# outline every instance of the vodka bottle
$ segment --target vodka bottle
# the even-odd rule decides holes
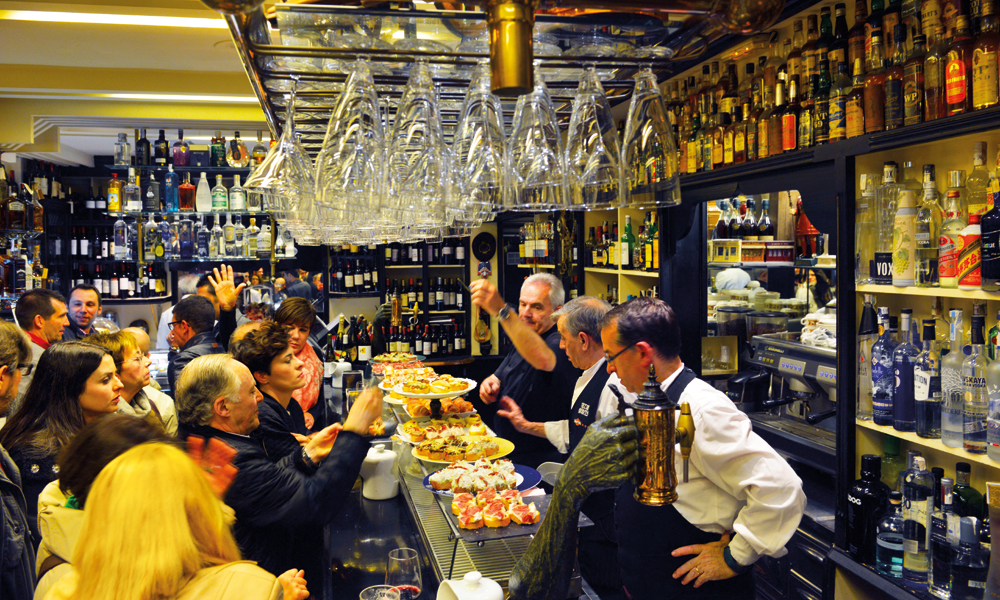
[[[989,553],[981,549],[978,520],[974,517],[961,517],[959,543],[953,557],[951,598],[955,600],[981,600],[984,596],[989,564]]]
[[[118,133],[118,140],[115,144],[114,159],[114,166],[129,166],[131,163],[131,147],[127,140],[127,134],[123,133]]]
[[[211,208],[213,212],[225,212],[229,210],[229,191],[224,187],[221,174],[216,175],[216,184],[211,190]]]
[[[245,238],[247,230],[243,224],[241,217],[230,214],[230,219],[235,219],[234,234],[234,251],[233,256],[240,258],[244,258],[245,248]]]
[[[150,212],[148,220],[143,227],[143,260],[148,262],[158,258],[155,254],[159,233],[159,228],[153,218],[153,214]]]
[[[858,370],[857,377],[859,390],[856,419],[869,421],[873,419],[871,362],[872,348],[879,335],[876,311],[872,304],[873,296],[866,293],[858,335]]]
[[[993,360],[987,369],[987,390],[988,396],[987,429],[987,454],[992,460],[1000,461],[1000,360]]]
[[[905,523],[902,511],[902,494],[898,491],[892,491],[889,496],[889,504],[887,512],[880,520],[877,525],[876,544],[876,567],[880,574],[896,579],[901,579],[903,566],[904,530]]]
[[[258,255],[257,250],[258,238],[260,230],[256,225],[256,218],[250,217],[250,225],[246,231],[246,248],[244,253],[246,258],[251,259],[256,259]]]
[[[902,186],[896,182],[898,170],[895,162],[890,161],[885,163],[883,174],[883,182],[879,190],[876,207],[876,245],[874,257],[875,264],[886,271],[885,273],[874,273],[871,277],[880,277],[884,282],[892,278],[891,270],[893,247],[894,220],[896,215],[899,192]]]
[[[195,235],[197,251],[197,256],[200,258],[208,258],[211,233],[206,221],[207,217],[203,216],[201,221],[197,222],[197,230]]]
[[[895,383],[893,397],[893,427],[899,431],[914,431],[916,424],[916,413],[914,389],[914,369],[917,356],[921,353],[915,342],[916,338],[916,323],[912,323],[912,309],[906,308],[901,311],[902,342],[893,350],[893,367]]]
[[[206,173],[202,172],[196,189],[195,206],[196,211],[202,213],[212,212],[212,197],[208,182]]]
[[[959,534],[959,526],[960,518],[953,509],[953,487],[954,481],[950,478],[942,478],[940,484],[940,509],[934,511],[931,518],[929,555],[931,563],[928,579],[928,589],[935,596],[948,600],[950,596],[952,573],[953,545],[957,545]]]
[[[245,194],[244,188],[241,186],[239,174],[235,174],[233,186],[229,189],[229,209],[235,211],[243,211],[246,209]]]
[[[860,181],[861,195],[856,205],[855,225],[856,229],[856,285],[872,284],[871,266],[875,249],[876,233],[875,223],[876,205],[879,187],[881,180],[879,176],[871,174],[862,174]]]
[[[127,185],[123,187],[124,205],[123,210],[126,212],[138,212],[142,210],[141,191],[136,179],[135,169],[130,167]]]
[[[934,347],[935,333],[935,324],[934,319],[924,319],[923,324],[923,351],[917,356],[914,366],[914,394],[916,410],[916,432],[920,437],[936,439],[941,438],[941,402],[942,398],[941,387],[940,357]]]
[[[980,315],[974,315],[972,319],[971,342],[971,355],[963,361],[962,378],[965,396],[964,403],[964,449],[973,454],[986,454],[986,424],[989,399],[986,382],[987,371],[990,362],[985,352],[983,329],[985,319]]]
[[[129,246],[127,238],[128,232],[127,225],[120,214],[114,225],[114,239],[115,243],[114,250],[114,258],[117,260],[130,260],[128,253]]]
[[[903,583],[909,588],[926,589],[929,564],[927,552],[930,530],[930,518],[933,512],[934,500],[933,494],[934,486],[934,477],[926,468],[925,459],[921,456],[913,458],[914,472],[903,485],[904,534]]]
[[[224,233],[221,225],[222,215],[214,215],[214,225],[210,232],[209,255],[210,258],[215,258],[225,255]]]
[[[224,252],[220,252],[220,256],[232,257],[235,256],[235,227],[232,215],[227,215],[228,217],[227,223],[222,226],[224,237]]]
[[[893,419],[893,403],[894,383],[892,357],[897,343],[892,339],[887,307],[879,307],[879,339],[872,345],[871,356],[872,369],[873,419],[875,424],[882,425],[892,425]]]
[[[922,201],[917,211],[915,236],[916,258],[915,278],[917,287],[935,287],[939,286],[938,275],[939,240],[941,229],[943,212],[938,202],[938,195],[934,181],[933,165],[924,165],[924,181]]]
[[[906,287],[915,285],[916,261],[916,221],[917,217],[916,200],[916,191],[902,187],[899,190],[897,206],[893,225],[892,250],[892,285],[899,287]]]
[[[964,389],[962,383],[962,366],[964,359],[963,311],[959,309],[950,310],[950,351],[942,360],[941,374],[942,380],[942,442],[948,447],[962,447],[964,443]]]

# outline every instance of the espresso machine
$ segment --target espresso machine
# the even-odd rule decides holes
[[[745,403],[740,407],[750,415],[755,430],[761,433],[772,444],[826,472],[835,473],[836,440],[837,378],[837,353],[835,349],[805,345],[799,341],[800,333],[774,333],[754,336],[750,339],[751,355],[748,361],[762,376],[768,378],[766,399],[758,395],[753,403]]]

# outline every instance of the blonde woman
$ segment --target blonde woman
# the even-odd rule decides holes
[[[203,473],[181,450],[164,444],[150,443],[132,448],[109,463],[100,473],[90,489],[78,541],[73,552],[71,573],[61,580],[47,596],[45,600],[69,600],[74,597],[95,600],[161,600],[303,600],[309,596],[301,571],[290,570],[277,577],[241,558],[220,503]]]

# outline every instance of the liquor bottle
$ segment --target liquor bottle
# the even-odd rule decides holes
[[[153,213],[148,214],[148,220],[143,226],[143,255],[142,260],[148,262],[156,259],[155,253],[156,239],[159,233],[159,228],[153,218]]]
[[[959,309],[950,310],[950,324],[949,335],[951,343],[950,352],[943,357],[941,370],[942,376],[942,442],[948,447],[962,447],[964,443],[964,389],[962,381],[962,367],[965,357],[963,352],[964,342],[964,335],[962,326],[963,318],[963,311]]]
[[[927,49],[924,67],[925,95],[925,121],[930,121],[947,116],[948,105],[946,92],[947,82],[946,67],[948,63],[948,45],[944,35],[944,30],[939,21],[935,23],[935,10],[929,15],[922,12],[922,19],[924,19],[923,32],[927,37]]]
[[[837,64],[837,75],[829,91],[828,114],[828,138],[830,142],[844,140],[847,136],[847,106],[848,98],[853,89],[852,81],[848,74],[849,67],[846,63],[842,62]]]
[[[256,218],[252,217],[250,219],[250,225],[247,229],[246,234],[246,242],[245,257],[252,260],[258,257],[257,247],[260,230],[256,224]]]
[[[257,132],[257,141],[252,151],[252,158],[254,166],[259,166],[264,160],[267,153],[267,149],[262,142],[262,134],[259,129]]]
[[[985,353],[983,329],[985,319],[980,315],[973,315],[971,335],[971,355],[963,361],[962,380],[965,393],[964,406],[964,449],[972,454],[986,454],[986,423],[989,398],[987,387],[986,376],[990,361]]]
[[[207,216],[203,215],[201,220],[195,222],[195,232],[194,234],[196,250],[196,254],[198,258],[206,259],[209,258],[209,248],[211,244],[211,230],[207,225]]]
[[[864,69],[860,60],[854,62],[853,88],[847,98],[846,105],[846,138],[852,138],[865,134],[865,78]]]
[[[817,19],[817,15],[813,14],[806,17],[807,23],[806,29],[807,33],[805,44],[801,47],[802,63],[802,71],[798,75],[798,80],[800,83],[800,93],[811,75],[818,74],[818,50],[817,45],[819,37]],[[789,71],[788,74],[790,78],[793,74]]]
[[[867,0],[856,0],[855,4],[854,23],[848,33],[847,60],[849,68],[852,68],[856,60],[860,59],[863,65],[867,59],[866,38],[867,4]]]
[[[195,244],[193,228],[193,224],[188,215],[184,214],[177,224],[177,237],[179,256],[182,260],[190,259],[194,256]]]
[[[899,191],[892,236],[892,285],[899,287],[913,286],[915,282],[916,224],[917,213],[916,204],[916,196],[915,191],[901,186]]]
[[[258,259],[270,259],[272,252],[272,232],[269,222],[263,221],[261,227],[261,231],[258,236],[257,251]]]
[[[153,145],[153,163],[157,166],[163,167],[167,165],[169,152],[170,148],[165,137],[165,131],[161,128],[159,131],[159,136]]]
[[[989,399],[987,426],[987,454],[991,459],[1000,461],[1000,361],[994,356],[987,371],[987,388]],[[990,347],[994,347],[991,342]]]
[[[798,78],[793,76],[789,82],[789,100],[787,105],[781,115],[782,151],[786,152],[793,151],[799,148],[798,141],[799,120],[802,110],[798,100],[798,88],[799,82]]]
[[[210,166],[214,168],[223,167],[227,166],[226,161],[226,140],[221,131],[216,131],[216,135],[212,138],[210,148]]]
[[[904,529],[903,584],[908,587],[918,589],[926,589],[929,566],[927,551],[929,536],[930,518],[933,512],[934,500],[933,492],[934,486],[934,477],[926,468],[925,458],[916,455],[913,459],[913,472],[908,475],[902,486]]]
[[[973,70],[972,65],[973,43],[969,30],[969,18],[964,15],[958,15],[955,19],[955,30],[947,54],[945,90],[947,107],[947,115],[954,115],[972,110],[972,100],[971,87]]]
[[[122,211],[122,183],[118,178],[117,173],[112,173],[112,178],[109,182],[108,186],[107,203],[107,208],[108,212],[113,212],[117,213]]]
[[[858,369],[857,373],[859,390],[856,411],[857,420],[871,421],[873,417],[872,395],[873,391],[872,366],[872,347],[879,335],[878,318],[872,304],[873,298],[871,294],[866,293],[858,333]]]
[[[712,125],[709,131],[711,140],[711,165],[713,169],[721,168],[724,164],[725,155],[724,148],[724,133],[726,126],[731,122],[729,113],[716,113],[712,118]]]
[[[178,167],[185,166],[189,166],[190,162],[190,147],[187,141],[184,140],[182,129],[178,129],[178,139],[172,146],[173,165]]]
[[[433,291],[435,300],[435,310],[441,311],[445,309],[445,291],[442,278],[438,276],[436,285]]]
[[[234,220],[235,222],[233,230],[234,234],[233,256],[237,258],[244,258],[245,244],[246,228],[243,224],[242,219],[239,215],[234,216],[230,213],[229,217],[231,221]]]
[[[196,193],[196,188],[190,181],[190,172],[184,172],[184,182],[178,187],[178,197],[179,209],[181,212],[194,211],[196,207],[196,203],[195,199]]]
[[[746,201],[746,213],[740,225],[742,239],[750,241],[758,241],[758,227],[754,216],[755,210],[755,201],[751,195]]]
[[[139,167],[144,166],[150,166],[152,163],[150,143],[146,137],[146,128],[141,128],[141,137],[136,141],[135,156],[135,166]]]
[[[876,214],[878,206],[878,195],[881,184],[881,179],[878,175],[870,174],[861,174],[860,179],[861,195],[856,204],[855,231],[856,266],[855,271],[856,284],[860,285],[872,283],[872,267],[876,245]]]
[[[876,425],[892,425],[893,419],[893,404],[894,384],[892,356],[897,344],[892,338],[890,328],[888,308],[880,306],[878,310],[879,330],[879,339],[874,342],[871,350],[872,376],[873,420]]]
[[[894,45],[886,69],[884,84],[885,106],[884,114],[886,131],[903,126],[904,110],[904,88],[906,53],[905,43],[906,35],[903,25],[897,23],[894,34]]]
[[[923,351],[916,357],[914,365],[914,392],[916,411],[916,432],[920,437],[938,440],[941,436],[941,406],[942,400],[940,356],[935,347],[935,319],[923,319]]]
[[[131,147],[127,140],[127,134],[123,133],[118,133],[118,140],[115,144],[114,157],[114,166],[131,166]]]
[[[848,551],[854,559],[867,564],[875,564],[875,542],[878,522],[884,514],[890,490],[881,480],[881,464],[879,455],[866,454],[861,457],[861,477],[856,481],[848,492],[847,515],[847,535]]]
[[[249,164],[251,159],[250,154],[240,136],[239,131],[235,131],[234,137],[229,143],[226,153],[226,162],[230,167],[237,168],[246,168]]]
[[[803,82],[799,96],[799,103],[801,108],[798,119],[797,140],[797,148],[802,149],[812,147],[815,143],[815,120],[814,91],[818,89],[818,73],[810,76],[808,82]]]
[[[769,156],[775,156],[783,153],[783,116],[786,109],[785,98],[785,80],[779,77],[775,89],[775,106],[768,118],[768,146]]]
[[[984,592],[987,586],[988,562],[988,552],[982,551],[978,526],[978,520],[973,517],[962,517],[960,521],[960,542],[953,555],[951,599],[980,600],[984,597]]]
[[[160,199],[160,186],[154,177],[154,173],[150,172],[148,176],[148,181],[146,184],[146,191],[143,195],[142,211],[147,212],[158,212],[161,210]]]
[[[173,165],[168,165],[168,171],[164,178],[164,188],[165,210],[168,212],[177,212],[179,209],[179,200],[178,196],[179,180],[178,174],[173,169]]]
[[[974,168],[965,181],[967,199],[968,213],[973,214],[984,215],[990,204],[987,192],[990,181],[990,174],[988,169],[984,166],[987,146],[985,142],[977,142],[974,146]]]
[[[956,190],[948,190],[945,207],[945,219],[943,223],[939,240],[939,283],[942,288],[956,288],[958,284],[958,264],[961,247],[961,233],[967,225],[964,215],[965,211],[962,205],[960,192]]]
[[[728,229],[729,231],[727,238],[731,239],[742,239],[742,221],[740,215],[740,199],[735,197],[730,200],[730,212]]]
[[[831,80],[828,60],[822,59],[819,65],[818,87],[811,91],[813,103],[813,145],[826,144],[829,140],[829,120]]]
[[[257,213],[262,212],[262,207],[261,194],[257,192],[249,192],[248,194],[244,188],[246,196],[246,212]]]
[[[956,474],[954,492],[954,504],[956,513],[962,517],[973,517],[981,519],[987,516],[984,504],[984,497],[981,493],[970,485],[971,477],[971,467],[969,463],[964,461],[955,463]]]
[[[996,105],[998,101],[998,86],[1000,82],[998,75],[997,52],[1000,45],[1000,36],[998,24],[995,14],[995,0],[983,0],[981,5],[982,9],[982,16],[979,22],[979,31],[976,35],[972,55],[972,107],[976,110]]]
[[[871,11],[865,20],[865,57],[866,65],[871,60],[874,44],[873,38],[877,31],[880,35],[882,31],[882,18],[884,10],[884,0],[872,0],[871,7]],[[857,14],[855,19],[858,19]]]
[[[898,491],[892,491],[889,495],[889,503],[887,512],[878,522],[876,528],[876,569],[883,575],[896,579],[902,579],[904,547],[904,523],[902,508],[902,493]]]
[[[921,123],[924,118],[924,69],[927,37],[922,34],[913,36],[913,46],[903,67],[903,125],[912,125]]]
[[[235,226],[232,215],[227,215],[227,222],[222,226],[224,238],[224,257],[235,257]],[[223,253],[220,250],[220,257]]]
[[[124,211],[129,212],[137,212],[141,211],[142,207],[140,188],[137,184],[135,169],[130,167],[129,170],[128,180],[122,191],[122,196],[124,200]]]
[[[620,268],[624,270],[632,270],[632,249],[635,243],[635,238],[632,232],[631,215],[626,215],[625,226],[620,241]]]
[[[114,258],[117,260],[128,260],[127,227],[122,215],[120,213],[114,225]]]
[[[884,51],[887,59],[897,41],[894,34],[896,25],[900,25],[901,10],[900,9],[899,0],[888,0],[882,16],[881,30],[884,34]]]
[[[839,64],[848,64],[848,55],[849,33],[846,17],[846,4],[842,3],[837,3],[834,7],[834,15],[833,38],[829,45],[827,52],[827,57],[831,71],[835,74],[838,70]],[[821,39],[823,26],[821,22]]]
[[[229,189],[229,209],[233,211],[243,211],[246,209],[245,194],[244,188],[240,185],[240,175],[235,173],[233,186]]]
[[[895,377],[893,397],[893,427],[899,431],[915,431],[916,421],[916,413],[914,383],[914,372],[917,356],[921,353],[916,343],[916,323],[912,321],[912,309],[904,308],[901,312],[901,322],[902,342],[893,350],[893,368]]]
[[[806,38],[803,34],[803,23],[801,19],[796,19],[793,23],[793,32],[791,40],[792,44],[792,49],[788,54],[785,61],[788,76],[801,78],[803,75],[803,48],[806,42]]]
[[[213,201],[206,174],[205,172],[201,172],[195,196],[195,206],[198,212],[203,213],[212,212],[213,206]]]
[[[917,287],[939,287],[939,249],[943,212],[937,202],[937,193],[933,179],[933,165],[925,165],[925,179],[922,202],[916,216],[915,241],[916,251],[915,255],[916,263],[915,275]]]
[[[942,478],[940,482],[940,492],[936,497],[940,504],[940,508],[934,511],[931,518],[929,552],[931,565],[928,575],[928,590],[935,596],[948,600],[950,596],[952,573],[952,564],[953,546],[957,541],[960,517],[953,509],[953,492],[954,480],[950,478]]]
[[[981,289],[981,237],[980,216],[976,214],[969,214],[969,224],[960,232],[961,242],[958,258],[958,269],[957,276],[959,289],[972,291]]]
[[[211,211],[216,212],[227,212],[229,209],[229,194],[222,181],[223,176],[220,174],[216,174],[216,184],[211,190]]]
[[[865,133],[873,133],[883,131],[885,127],[885,114],[886,106],[885,87],[886,73],[882,45],[882,35],[880,30],[874,29],[871,36],[871,46],[865,79],[864,96]]]

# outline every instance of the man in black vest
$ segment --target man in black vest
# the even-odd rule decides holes
[[[600,335],[600,322],[611,307],[605,300],[584,296],[570,301],[553,314],[561,338],[560,347],[564,349],[571,363],[583,372],[575,384],[569,420],[535,423],[526,420],[519,406],[509,398],[501,399],[502,408],[497,415],[507,417],[518,431],[546,438],[562,453],[572,452],[578,445],[589,425],[600,419],[618,412],[618,397],[610,390],[618,389],[628,405],[634,401],[636,395],[624,390],[618,377],[605,369],[605,357]],[[614,520],[614,490],[604,490],[591,494],[584,502],[581,509],[596,525],[580,530],[578,558],[582,575],[602,600],[610,600],[622,597],[622,588],[617,557],[617,545]]]
[[[634,600],[707,598],[754,599],[753,563],[762,555],[778,557],[787,553],[784,547],[798,526],[806,501],[801,481],[788,464],[762,439],[752,431],[749,419],[721,392],[696,377],[680,360],[681,333],[675,313],[665,302],[643,296],[608,311],[600,327],[609,372],[617,374],[626,388],[637,394],[648,379],[651,364],[663,391],[679,404],[689,402],[696,427],[687,481],[677,484],[678,499],[671,505],[653,507],[638,503],[633,496],[634,464],[638,457],[635,429],[631,421],[614,416],[593,424],[563,468],[542,527],[510,578],[511,598],[549,598],[564,595],[571,571],[577,514],[575,509],[592,491],[616,488],[615,510],[622,580],[628,596]],[[681,472],[680,453],[675,451],[677,473]]]
[[[573,387],[581,371],[571,364],[565,352],[560,349],[560,336],[551,314],[563,305],[565,293],[560,280],[547,272],[529,276],[521,286],[518,309],[506,304],[496,288],[485,278],[470,286],[472,303],[496,317],[514,346],[495,373],[484,380],[480,387],[480,400],[489,405],[504,397],[510,397],[519,405],[526,419],[533,422],[558,421],[568,419]],[[494,429],[501,438],[513,441],[516,450],[508,457],[512,462],[534,468],[543,462],[562,460],[559,451],[545,439],[517,431],[508,419],[498,415],[494,421]]]

